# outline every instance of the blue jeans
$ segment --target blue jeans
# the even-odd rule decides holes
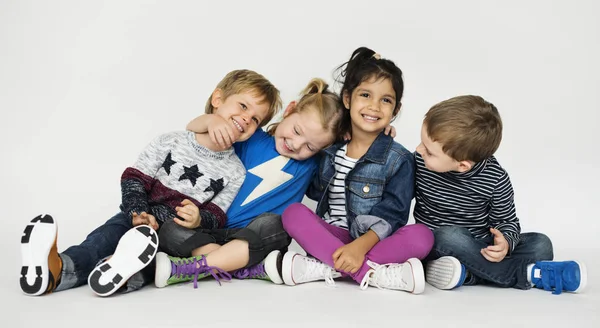
[[[444,256],[452,256],[458,259],[474,277],[468,284],[491,284],[501,287],[512,287],[520,289],[530,289],[531,285],[527,280],[527,266],[541,260],[553,260],[553,249],[551,241],[546,235],[539,233],[524,233],[520,235],[520,241],[510,255],[500,262],[490,262],[480,254],[481,249],[493,244],[493,237],[482,239],[475,239],[466,227],[446,226],[433,230],[435,240],[433,248],[426,260],[432,260]]]
[[[131,218],[122,212],[119,212],[105,223],[92,231],[80,245],[72,246],[59,255],[63,262],[63,267],[61,275],[61,280],[55,291],[59,291],[87,284],[88,276],[98,263],[114,253],[120,239],[125,233],[133,227]],[[140,281],[130,279],[127,284],[147,284],[147,281]],[[131,285],[126,288],[130,289]],[[150,270],[154,268],[147,269]]]

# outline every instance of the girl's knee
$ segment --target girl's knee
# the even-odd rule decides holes
[[[423,245],[430,249],[433,247],[434,241],[434,235],[432,231],[426,225],[422,224],[414,224],[412,229],[414,230],[413,234],[416,234]]]
[[[289,229],[293,229],[298,223],[301,220],[310,214],[315,215],[308,207],[301,203],[293,203],[287,207],[284,211],[282,215],[282,223],[285,230],[289,232],[288,228]]]
[[[422,259],[426,257],[429,253],[433,247],[434,243],[434,234],[426,225],[422,224],[414,224],[403,227],[410,236],[413,241],[413,248],[418,258]]]

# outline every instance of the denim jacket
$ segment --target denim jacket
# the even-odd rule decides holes
[[[376,233],[381,241],[407,223],[414,191],[414,185],[415,163],[413,154],[382,132],[376,139],[365,154],[357,161],[355,167],[346,175],[345,186],[346,206],[348,226],[351,235],[355,240],[370,229]],[[318,201],[316,213],[322,218],[329,209],[328,188],[336,173],[335,164],[335,154],[345,143],[337,143],[324,150],[319,163],[319,169],[314,178],[306,195],[313,200]]]

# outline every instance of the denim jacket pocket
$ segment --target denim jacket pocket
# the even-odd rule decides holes
[[[351,199],[346,201],[349,204],[350,210],[357,215],[369,214],[370,209],[378,203],[380,202],[384,191],[384,184],[375,180],[356,180],[348,182],[348,188],[350,191],[349,196]]]

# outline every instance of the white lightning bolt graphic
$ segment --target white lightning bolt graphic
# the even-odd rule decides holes
[[[290,180],[293,176],[281,170],[288,162],[290,158],[282,156],[278,156],[257,166],[248,171],[263,179],[247,197],[242,204],[242,206],[273,190],[284,183]]]

